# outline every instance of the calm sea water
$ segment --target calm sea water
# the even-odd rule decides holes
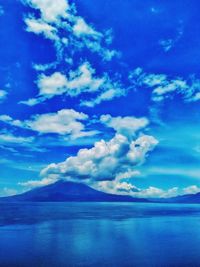
[[[26,203],[16,204],[0,203],[0,266],[38,267],[43,266],[53,267],[72,266],[131,266],[135,267],[140,266],[166,266],[185,266],[189,267],[196,266],[200,266],[200,205],[152,204],[114,203]]]

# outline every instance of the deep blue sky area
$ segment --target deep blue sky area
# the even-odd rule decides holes
[[[117,0],[59,0],[55,1],[51,0],[0,0],[0,25],[1,29],[0,48],[0,147],[1,159],[0,196],[19,193],[37,186],[45,185],[60,179],[66,179],[84,182],[100,190],[145,197],[152,196],[164,197],[187,193],[195,193],[200,191],[200,121],[200,18],[199,13],[200,3],[196,0],[159,1]]]

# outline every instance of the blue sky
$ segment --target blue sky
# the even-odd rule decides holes
[[[200,40],[199,2],[192,0],[163,1],[95,0],[86,0],[82,1],[52,0],[0,0],[1,45],[0,56],[1,60],[0,71],[0,146],[1,160],[0,195],[8,195],[22,192],[36,186],[45,185],[63,179],[86,183],[95,188],[108,192],[134,195],[139,197],[158,196],[164,197],[187,193],[195,193],[200,191],[199,175],[200,171],[199,103],[200,99]]]

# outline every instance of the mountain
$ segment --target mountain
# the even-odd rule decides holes
[[[71,182],[63,181],[57,181],[59,182],[42,187],[36,188],[21,194],[8,197],[4,197],[0,198],[0,201],[19,202],[19,201],[42,202],[56,202],[79,201],[93,201],[104,202],[102,201],[109,202],[148,202],[148,200],[139,198],[134,198],[130,196],[110,194],[98,191],[84,184],[80,183]]]
[[[184,195],[170,198],[154,198],[150,199],[140,198],[135,198],[130,196],[105,193],[94,189],[84,184],[80,183],[70,182],[61,180],[55,183],[46,186],[40,187],[34,189],[21,194],[7,197],[1,197],[0,202],[20,202],[24,201],[37,202],[64,202],[77,201],[115,202],[133,202],[166,203],[200,203],[200,193]]]
[[[193,204],[197,203],[196,204],[200,203],[200,193],[195,193],[197,194],[188,194],[180,196],[169,198],[162,202],[173,203],[189,203]]]
[[[195,193],[197,194],[190,194],[180,195],[175,197],[165,198],[148,198],[148,201],[152,203],[175,203],[196,204],[200,203],[200,193]]]

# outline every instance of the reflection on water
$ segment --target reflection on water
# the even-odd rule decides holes
[[[200,206],[196,205],[150,204],[116,203],[30,203],[12,204],[0,203],[0,266],[60,266],[135,266],[200,266],[199,254],[200,242]]]

